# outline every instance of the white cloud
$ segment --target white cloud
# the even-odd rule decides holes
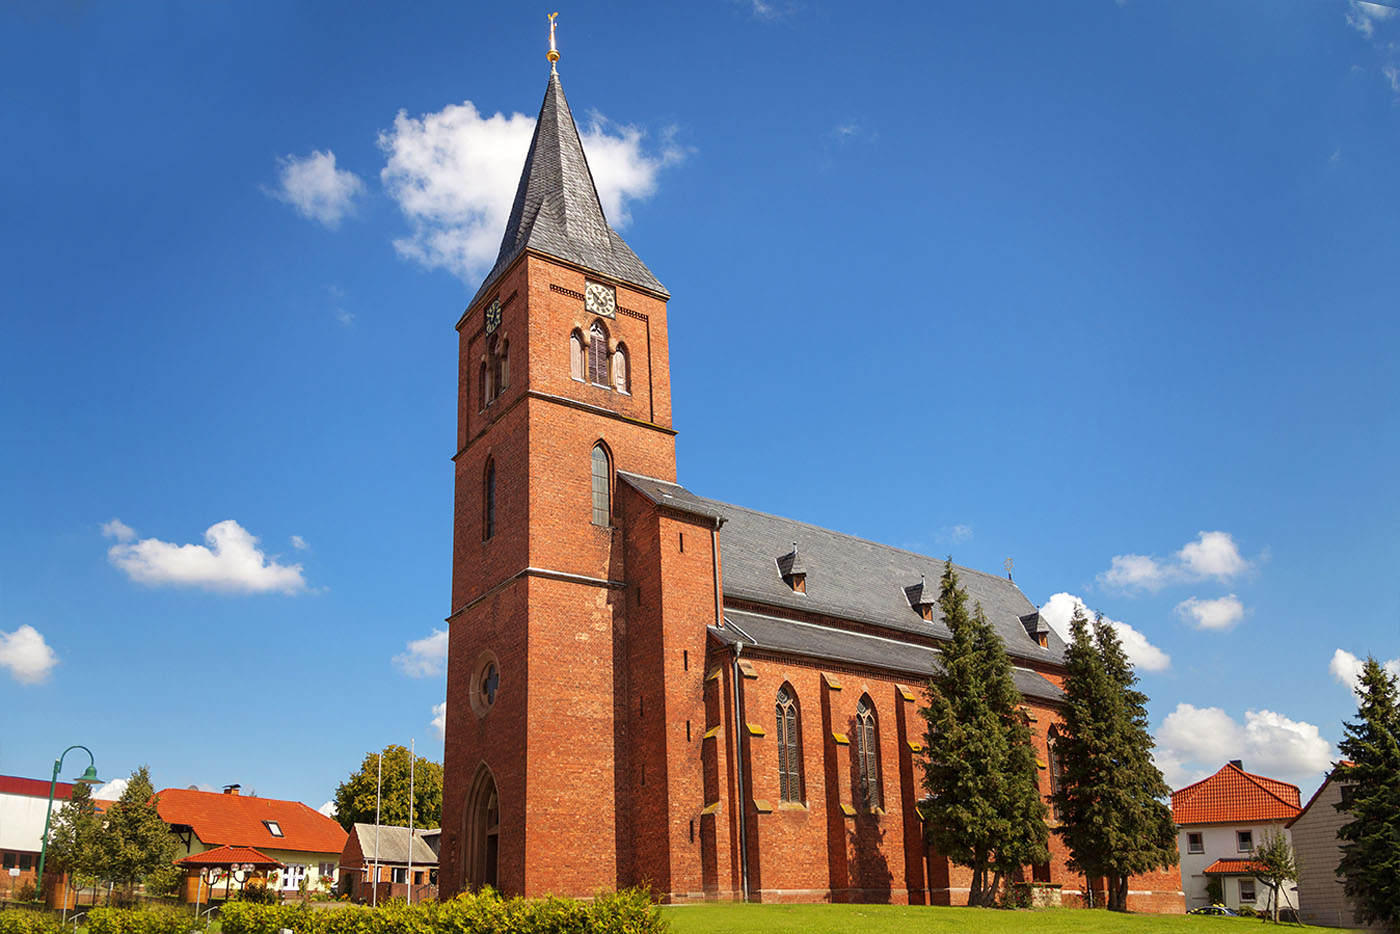
[[[1179,788],[1214,772],[1231,759],[1242,759],[1246,770],[1307,787],[1313,785],[1330,766],[1333,749],[1314,724],[1294,720],[1270,710],[1247,710],[1243,725],[1219,707],[1198,708],[1188,703],[1181,703],[1163,721],[1156,733],[1157,749],[1156,760],[1170,786]]]
[[[1393,92],[1400,96],[1400,70],[1394,63],[1389,63],[1382,67],[1382,73]]]
[[[337,320],[342,326],[349,327],[353,325],[355,319],[355,315],[341,307],[336,307],[334,312]]]
[[[1360,0],[1350,0],[1346,17],[1347,23],[1367,38],[1373,38],[1376,23],[1390,19],[1399,12],[1394,8]]]
[[[479,279],[495,261],[534,127],[534,119],[523,114],[482,116],[470,100],[414,119],[400,110],[391,129],[380,132],[379,144],[387,159],[380,178],[412,226],[412,235],[394,241],[397,251],[429,268],[444,268],[470,282]],[[680,160],[685,154],[666,134],[655,152],[644,147],[645,132],[641,128],[613,123],[593,112],[581,136],[598,193],[609,221],[619,229],[629,223],[629,202],[646,198],[655,191],[659,170]]]
[[[1200,531],[1196,540],[1186,544],[1170,559],[1165,560],[1154,556],[1135,554],[1118,555],[1112,559],[1110,568],[1096,576],[1099,583],[1112,590],[1128,593],[1146,591],[1155,592],[1171,582],[1213,579],[1226,582],[1252,569],[1252,563],[1241,555],[1237,544],[1229,533],[1221,531]]]
[[[1128,624],[1105,617],[1104,621],[1114,628],[1129,659],[1136,668],[1145,671],[1164,671],[1170,666],[1170,656],[1150,642],[1145,635]],[[1039,610],[1041,615],[1063,640],[1070,641],[1070,620],[1076,606],[1082,609],[1086,617],[1092,622],[1094,615],[1077,595],[1061,592],[1053,595]]]
[[[103,536],[115,539],[120,542],[127,542],[133,539],[136,534],[134,530],[118,519],[113,519],[102,524],[101,529]]]
[[[428,677],[442,674],[448,651],[448,631],[435,629],[429,636],[408,642],[404,652],[393,657],[394,664],[404,673],[412,677]]]
[[[1179,615],[1193,622],[1196,627],[1202,629],[1223,630],[1231,628],[1245,616],[1245,608],[1234,593],[1223,597],[1204,600],[1192,597],[1178,604],[1176,610]]]
[[[290,542],[295,549],[300,550],[306,550],[310,547],[303,537],[299,535],[292,535],[290,538]]]
[[[302,565],[282,565],[257,548],[258,539],[230,518],[215,524],[203,533],[207,545],[170,543],[151,538],[135,541],[120,541],[108,550],[108,560],[135,581],[143,584],[199,587],[207,590],[232,593],[300,592],[306,589]]]
[[[447,701],[443,702],[432,707],[433,717],[431,725],[440,737],[445,737],[445,727],[447,711]]]
[[[1364,660],[1351,653],[1339,648],[1335,652],[1329,664],[1329,671],[1337,682],[1349,688],[1355,693],[1359,688],[1360,678],[1364,665]],[[1400,678],[1400,657],[1382,663],[1383,668],[1393,676]]]
[[[332,818],[336,817],[337,809],[333,800],[328,800],[316,810],[327,818]]]
[[[98,800],[113,801],[118,800],[128,787],[129,780],[125,778],[116,778],[97,788],[93,791],[92,796]]]
[[[943,527],[936,535],[936,541],[940,544],[959,544],[972,538],[974,534],[973,527],[967,524],[956,524]]]
[[[24,684],[36,684],[45,681],[58,662],[58,656],[46,642],[44,636],[31,625],[24,624],[12,632],[0,632],[0,668],[8,669],[12,677]]]
[[[322,152],[318,150],[305,157],[285,156],[280,161],[279,188],[271,194],[294,207],[303,216],[333,228],[352,210],[354,198],[363,190],[363,182],[354,172],[336,168],[336,156],[329,150]]]

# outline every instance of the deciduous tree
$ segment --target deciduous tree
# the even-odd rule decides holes
[[[158,813],[158,800],[146,766],[142,765],[133,772],[118,801],[109,806],[102,816],[103,828],[98,837],[101,864],[98,870],[99,878],[122,888],[129,894],[136,885],[153,876],[162,884],[168,882],[169,870],[178,849],[178,843]]]
[[[45,859],[46,879],[51,871],[67,874],[69,883],[80,888],[97,882],[101,860],[98,838],[102,831],[102,821],[96,810],[90,787],[83,783],[74,783],[71,800],[55,814],[50,829]]]
[[[400,745],[388,745],[381,753],[367,752],[360,767],[337,787],[334,797],[337,821],[348,831],[357,823],[374,823],[376,814],[376,776],[382,754],[383,780],[380,807],[381,824],[397,826],[409,826],[410,750]],[[442,766],[419,755],[413,767],[413,825],[418,828],[435,828],[440,825],[442,805]]]
[[[1360,676],[1358,718],[1344,723],[1345,737],[1338,746],[1351,765],[1344,769],[1345,795],[1338,807],[1351,819],[1338,830],[1343,852],[1336,872],[1344,881],[1345,893],[1354,903],[1357,923],[1388,925],[1400,932],[1400,695],[1396,678],[1389,675],[1373,657],[1368,657]]]
[[[1259,865],[1255,877],[1270,890],[1270,918],[1275,924],[1279,922],[1280,895],[1285,884],[1298,881],[1300,868],[1299,861],[1287,835],[1277,830],[1266,830],[1253,855],[1253,861]]]

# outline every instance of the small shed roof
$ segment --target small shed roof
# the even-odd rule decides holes
[[[224,845],[176,860],[176,865],[190,868],[209,867],[228,867],[234,865],[250,864],[258,868],[282,868],[284,864],[252,847]]]

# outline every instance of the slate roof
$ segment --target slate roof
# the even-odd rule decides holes
[[[1251,875],[1263,871],[1263,865],[1255,860],[1234,858],[1222,858],[1215,861],[1203,870],[1204,874],[1243,875]]]
[[[284,864],[252,847],[238,847],[224,845],[176,860],[176,865],[189,867],[210,866],[227,866],[235,864],[249,864],[261,868],[281,868]]]
[[[1288,821],[1301,811],[1299,789],[1295,785],[1246,772],[1229,762],[1214,775],[1172,793],[1172,814],[1177,825],[1261,821]]]
[[[382,864],[407,865],[409,853],[409,827],[381,825],[378,829],[379,849],[378,861]],[[438,834],[437,830],[426,831],[415,828],[412,840],[412,861],[414,865],[437,865],[439,856],[423,838],[427,833]],[[373,863],[375,859],[376,826],[372,824],[356,823],[351,831],[357,835],[361,852],[366,863]]]
[[[166,824],[189,826],[200,840],[207,845],[257,846],[286,851],[340,854],[348,836],[338,823],[300,802],[184,789],[166,789],[158,792],[157,813]],[[277,838],[264,823],[265,819],[277,822],[283,835]]]
[[[471,302],[475,303],[491,289],[497,279],[523,251],[532,249],[669,298],[669,293],[606,220],[572,115],[557,74],[551,74],[496,263]]]
[[[725,628],[709,627],[710,634],[725,644],[741,641],[748,646],[823,660],[861,664],[909,674],[912,680],[921,683],[935,672],[938,656],[934,649],[892,638],[882,637],[756,613],[725,609]],[[1025,668],[1013,667],[1013,679],[1018,690],[1025,696],[1054,701],[1063,700],[1062,691],[1038,673]]]
[[[935,620],[926,622],[911,605],[906,590],[923,576],[934,587],[943,572],[943,560],[785,518],[697,497],[698,505],[726,518],[720,534],[724,596],[875,624],[890,629],[948,639],[952,636],[934,608]],[[1009,579],[955,565],[954,569],[973,603],[979,603],[1013,658],[1056,663],[1062,663],[1064,646],[1056,632],[1048,632],[1048,647],[1040,647],[1020,620],[1037,609]],[[795,592],[781,579],[775,559],[790,552],[795,540],[806,572],[806,594]]]
[[[652,502],[670,508],[709,519],[718,523],[724,523],[724,514],[714,504],[697,496],[678,484],[627,472],[617,469],[616,476],[631,486]]]

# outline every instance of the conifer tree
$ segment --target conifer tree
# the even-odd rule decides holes
[[[1061,761],[1062,782],[1052,798],[1062,824],[1055,829],[1070,850],[1070,866],[1088,877],[1106,879],[1109,909],[1127,911],[1128,877],[1176,863],[1175,827],[1164,799],[1171,793],[1151,758],[1153,742],[1148,729],[1147,696],[1136,689],[1136,677],[1112,626],[1097,619],[1091,636],[1086,615],[1077,608],[1071,620],[1071,640],[1065,654],[1066,667],[1064,723],[1054,751]]]
[[[50,878],[47,872],[54,870],[67,875],[68,884],[83,887],[96,881],[101,861],[98,838],[102,831],[102,821],[96,810],[90,787],[84,783],[74,783],[70,801],[57,812],[50,828],[46,853],[46,879]]]
[[[152,875],[159,875],[163,881],[178,849],[177,841],[157,812],[158,803],[147,766],[143,765],[133,772],[117,802],[108,807],[104,815],[104,827],[98,838],[102,862],[99,874],[103,880],[124,888],[128,895],[135,885]]]
[[[1343,879],[1345,892],[1354,904],[1358,924],[1385,924],[1400,932],[1400,698],[1396,680],[1386,672],[1374,657],[1368,657],[1360,677],[1358,719],[1344,723],[1345,737],[1339,744],[1340,751],[1352,764],[1343,771],[1348,788],[1342,804],[1336,806],[1351,819],[1338,830],[1342,853],[1336,874]]]
[[[942,618],[953,639],[939,646],[940,667],[926,686],[927,706],[920,711],[928,721],[924,784],[931,797],[924,808],[931,843],[953,862],[973,870],[968,905],[994,905],[1002,879],[1017,867],[1047,860],[1045,810],[1036,785],[1036,764],[1029,729],[1019,709],[1020,698],[1003,645],[979,607],[969,614],[967,600],[949,561],[945,563],[938,604]]]

